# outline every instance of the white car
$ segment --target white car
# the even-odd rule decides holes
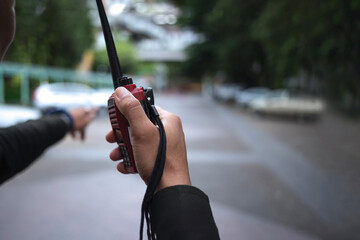
[[[88,86],[84,84],[74,83],[51,83],[47,84],[43,84],[36,88],[33,94],[33,100],[34,106],[43,111],[54,107],[58,107],[68,109],[72,109],[78,107],[90,108],[93,106],[92,95],[94,94],[95,90]]]
[[[108,112],[107,108],[108,100],[113,93],[114,93],[114,89],[112,88],[100,88],[102,89],[97,89],[92,93],[91,97],[91,101],[93,106],[98,108],[99,112],[100,115],[104,115]]]
[[[91,99],[93,106],[100,108],[107,108],[107,104],[108,100],[113,93],[114,93],[114,89],[112,88],[100,88],[102,89],[97,89],[92,93],[91,98]]]
[[[242,89],[242,87],[236,84],[223,84],[225,85],[220,85],[214,86],[214,97],[219,100],[224,101],[231,101],[235,100],[235,98]]]
[[[9,105],[1,104],[0,107],[0,117],[1,115],[0,122],[0,127],[8,127],[28,120],[32,120],[37,119],[41,117],[41,112],[37,109],[32,108],[28,107],[13,105]]]
[[[311,117],[315,118],[322,114],[325,108],[325,105],[323,101],[317,98],[308,97],[304,96],[293,96],[286,92],[280,92],[268,95],[267,97],[259,98],[253,101],[249,104],[249,108],[253,111],[258,113],[289,116],[294,116]]]
[[[250,102],[258,98],[263,97],[271,91],[267,88],[263,87],[252,87],[254,88],[249,88],[240,92],[236,97],[235,99],[237,104],[244,107],[249,107],[247,106],[251,103]]]

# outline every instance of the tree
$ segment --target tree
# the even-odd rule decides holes
[[[73,67],[80,61],[82,54],[86,49],[91,48],[94,40],[92,21],[89,15],[88,0],[64,0],[60,1],[54,0],[28,0],[26,1],[16,1],[17,23],[17,29],[15,39],[6,56],[5,60],[28,63],[64,67]]]
[[[115,43],[122,71],[127,74],[136,74],[140,63],[136,57],[136,52],[135,48],[130,42],[126,41],[118,41]],[[93,70],[103,72],[109,72],[110,74],[110,70],[108,56],[106,48],[104,48],[95,52],[95,61],[93,66]]]
[[[267,61],[270,65],[274,76],[283,84],[286,78],[305,72],[310,83],[313,79],[319,80],[322,84],[324,92],[344,108],[353,112],[360,112],[360,56],[360,1],[343,1],[339,0],[323,1],[316,1],[306,0],[302,1],[276,0],[268,3],[262,13],[253,26],[253,37],[262,43],[267,54]]]
[[[180,7],[184,15],[181,19],[182,24],[189,25],[196,31],[203,34],[204,41],[189,48],[189,61],[183,65],[183,70],[187,75],[199,78],[207,74],[212,75],[219,71],[224,72],[228,81],[242,82],[245,86],[266,85],[272,88],[284,87],[290,77],[304,75],[309,87],[315,81],[319,81],[322,86],[321,90],[339,105],[349,111],[360,113],[360,1],[356,0],[345,1],[341,0],[317,1],[309,0],[296,1],[286,0],[254,0],[250,1],[226,0],[195,1],[189,0],[174,0]]]
[[[206,36],[204,42],[196,44],[189,49],[190,60],[185,66],[186,72],[192,73],[196,76],[207,74],[213,74],[220,71],[225,73],[229,81],[237,82],[241,82],[249,86],[256,85],[264,80],[265,57],[262,47],[255,41],[251,38],[250,33],[252,22],[256,19],[262,8],[266,0],[259,0],[238,2],[237,0],[225,0],[199,1],[177,0],[185,16],[181,19],[182,24],[188,24],[196,30]],[[189,71],[189,67],[196,67],[193,72]]]

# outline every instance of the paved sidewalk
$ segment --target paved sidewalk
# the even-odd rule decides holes
[[[156,104],[181,116],[186,138],[191,177],[193,184],[203,190],[209,196],[214,214],[222,239],[260,240],[315,239],[355,239],[359,236],[360,212],[360,191],[358,187],[360,172],[359,160],[360,152],[356,143],[360,142],[360,124],[329,115],[317,124],[307,124],[276,119],[263,119],[239,109],[215,103],[198,95],[168,95],[156,94]],[[0,187],[0,239],[10,240],[34,239],[39,240],[76,239],[137,239],[140,220],[140,207],[145,187],[142,181],[135,175],[121,175],[116,170],[116,164],[109,160],[108,155],[115,146],[107,143],[103,138],[110,129],[108,118],[99,118],[89,127],[87,142],[72,141],[69,137],[48,151],[26,171]]]
[[[0,239],[9,240],[34,239],[41,240],[85,239],[89,240],[108,239],[138,239],[138,235],[140,219],[140,208],[144,185],[136,176],[122,176],[109,169],[77,175],[70,175],[62,177],[55,177],[46,181],[38,180],[26,183],[20,180],[27,177],[28,172],[3,186],[0,190]],[[312,240],[316,238],[275,223],[245,213],[239,212],[213,200],[211,203],[213,211],[222,239],[227,240],[239,239],[244,240],[267,240],[271,239],[282,240]],[[29,174],[33,173],[37,169],[32,169]]]

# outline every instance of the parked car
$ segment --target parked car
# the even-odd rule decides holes
[[[237,96],[242,89],[242,87],[236,84],[224,84],[222,85],[218,85],[214,86],[214,90],[213,95],[214,93],[214,98],[219,100],[222,101],[228,102],[229,101],[234,101],[236,96]]]
[[[251,103],[250,102],[260,97],[263,97],[271,91],[267,88],[263,87],[252,87],[254,88],[249,88],[240,92],[236,97],[235,100],[237,104],[244,107],[249,107],[247,106]]]
[[[84,84],[74,83],[50,83],[48,84],[43,84],[36,88],[33,94],[33,100],[34,106],[43,111],[55,107],[59,107],[63,108],[68,109],[79,107],[91,108],[93,105],[92,96],[95,90],[88,86]]]
[[[29,120],[37,119],[41,117],[41,112],[37,109],[32,108],[28,107],[13,105],[7,105],[1,104],[0,107],[0,117],[1,115],[0,122],[0,127],[7,127]]]
[[[99,109],[99,113],[100,115],[104,115],[108,112],[107,107],[109,97],[113,94],[114,90],[113,88],[99,88],[101,89],[97,89],[92,93],[91,97],[91,101],[93,106],[98,108]]]
[[[271,90],[264,94],[259,96],[256,98],[250,101],[248,105],[250,106],[254,101],[258,101],[268,99],[284,98],[289,97],[290,93],[288,90],[284,89],[278,89],[274,90]]]
[[[288,116],[292,116],[309,117],[315,119],[324,112],[325,106],[323,101],[317,98],[306,96],[296,95],[292,95],[287,92],[282,91],[282,92],[273,93],[261,98],[256,99],[249,104],[249,108],[255,112],[264,114],[268,114]]]

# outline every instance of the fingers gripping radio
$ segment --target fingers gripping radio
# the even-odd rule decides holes
[[[118,146],[122,156],[125,168],[129,173],[136,173],[137,171],[135,163],[133,151],[131,143],[131,136],[129,124],[127,120],[119,110],[116,106],[115,101],[113,96],[111,96],[108,101],[108,111],[112,128],[115,136],[116,136]],[[149,110],[145,101],[150,101],[151,106],[154,104],[153,93],[151,88],[136,87],[135,83],[123,86],[132,93],[135,98],[139,100],[147,116],[150,118]]]
[[[133,83],[132,79],[123,75],[121,69],[111,31],[104,7],[101,0],[96,0],[103,29],[105,40],[112,76],[114,89],[119,87],[123,87],[130,91],[133,96],[138,99],[148,117],[158,128],[160,136],[160,141],[158,151],[151,177],[148,183],[146,191],[143,200],[141,210],[140,239],[143,240],[143,234],[144,220],[146,220],[148,239],[155,239],[155,237],[150,226],[150,203],[163,174],[166,158],[166,138],[165,129],[158,113],[154,105],[154,99],[152,89],[148,88],[138,87]],[[121,153],[126,171],[130,173],[135,173],[137,172],[131,140],[131,135],[129,123],[122,113],[118,110],[113,94],[108,101],[108,111],[113,131],[116,138],[119,149]]]
[[[105,40],[112,75],[114,90],[118,87],[124,87],[132,93],[140,102],[146,114],[154,124],[156,120],[151,118],[149,112],[149,106],[154,105],[153,93],[151,88],[144,89],[143,87],[138,87],[133,83],[132,79],[123,75],[120,65],[113,38],[107,17],[106,16],[105,10],[101,0],[96,0]],[[133,150],[132,150],[130,129],[128,121],[121,113],[116,106],[113,95],[108,99],[108,110],[111,123],[120,151],[121,152],[126,170],[131,173],[136,173],[137,171],[135,164]]]

